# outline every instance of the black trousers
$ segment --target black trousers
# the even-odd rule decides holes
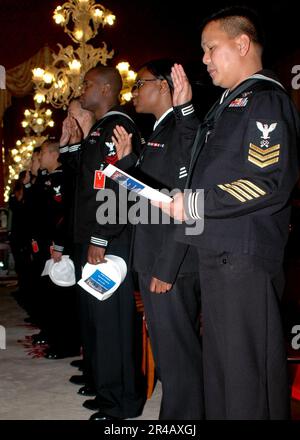
[[[123,418],[137,417],[141,413],[145,400],[145,388],[143,384],[141,369],[141,360],[136,358],[138,341],[141,337],[141,328],[137,327],[137,319],[134,295],[134,290],[132,273],[129,271],[124,281],[111,297],[104,301],[100,301],[80,287],[80,311],[84,359],[88,372],[92,372],[93,384],[95,386],[100,410],[111,416]],[[111,244],[106,253],[121,256],[127,263],[129,248],[129,237],[123,236]],[[82,246],[82,261],[86,263],[87,246]]]
[[[48,337],[50,347],[54,352],[77,355],[80,351],[80,330],[77,303],[77,291],[75,286],[67,287],[56,286],[47,275],[43,283],[44,288],[43,295],[46,294],[45,303],[45,309],[47,310],[44,329]]]
[[[223,252],[216,252],[198,249],[202,305],[203,327],[203,354],[205,409],[207,419],[285,419],[289,417],[289,400],[286,357],[279,305],[284,285],[284,280],[280,263],[255,256],[241,255]]]
[[[50,257],[49,247],[50,243],[39,241],[39,251],[36,253],[32,253],[32,262],[30,270],[31,280],[30,294],[31,304],[31,315],[39,327],[43,332],[48,333],[48,323],[56,319],[52,314],[53,308],[48,306],[51,301],[51,292],[49,288],[49,276],[40,276],[43,270],[46,262]]]
[[[156,294],[149,291],[151,275],[138,273],[140,289],[144,305],[145,315],[149,333],[155,362],[162,385],[162,399],[159,418],[163,420],[192,420],[202,419],[204,414],[203,401],[202,354],[201,350],[199,321],[200,315],[200,300],[199,281],[197,276],[193,274],[178,278],[170,291],[164,294]]]

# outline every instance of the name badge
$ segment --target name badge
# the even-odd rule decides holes
[[[104,189],[105,187],[105,182],[106,176],[100,170],[96,170],[94,176],[94,189]]]

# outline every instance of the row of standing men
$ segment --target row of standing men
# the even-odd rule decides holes
[[[285,419],[289,413],[289,393],[284,342],[281,329],[279,303],[283,288],[282,261],[289,225],[289,197],[298,177],[299,117],[283,87],[273,74],[262,69],[262,43],[256,19],[247,10],[230,8],[217,13],[205,23],[202,33],[203,60],[215,85],[226,89],[200,126],[193,107],[191,87],[181,66],[162,59],[147,63],[139,70],[133,93],[133,103],[138,113],[152,113],[156,119],[153,132],[144,145],[133,121],[117,103],[122,80],[115,69],[101,66],[91,69],[85,76],[80,106],[94,115],[95,122],[84,138],[79,119],[70,112],[63,124],[60,156],[73,196],[64,197],[72,204],[73,257],[79,280],[84,263],[99,264],[108,252],[122,257],[137,274],[158,376],[162,384],[160,419]],[[81,290],[78,295],[85,374],[88,389],[95,388],[96,397],[92,406],[99,411],[90,418],[97,420],[136,417],[141,413],[145,399],[135,355],[136,334],[133,272],[129,270],[124,282],[112,297],[102,302]],[[167,224],[139,224],[134,227],[117,221],[104,225],[96,215],[103,201],[97,194],[105,188],[119,195],[119,186],[113,181],[99,178],[106,164],[114,164],[156,187],[180,190],[169,207],[159,206],[178,220],[206,221],[200,234],[187,234],[185,225]],[[59,237],[54,240],[53,258],[58,261],[65,249]],[[70,228],[65,215],[58,227],[65,231]],[[200,288],[203,325],[203,335],[200,339]]]

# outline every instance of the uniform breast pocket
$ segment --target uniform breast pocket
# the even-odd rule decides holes
[[[229,146],[221,144],[213,144],[212,146],[211,144],[207,150],[207,153],[212,160],[213,158],[225,160],[229,160],[231,161],[236,155],[236,149],[233,148]]]
[[[150,154],[160,154],[164,152],[165,150],[165,148],[161,146],[146,146],[145,151],[144,149],[145,153]]]
[[[164,154],[165,152],[163,148],[155,147],[151,147],[147,146],[144,150],[142,154],[140,159],[142,163],[149,161],[162,161],[164,157]]]

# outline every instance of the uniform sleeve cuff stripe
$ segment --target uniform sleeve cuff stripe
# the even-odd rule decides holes
[[[92,237],[91,238],[90,242],[93,244],[102,246],[106,246],[108,245],[108,241],[107,240],[99,239],[101,238]]]
[[[194,112],[194,109],[193,104],[190,105],[181,109],[182,115],[185,116],[186,116]]]
[[[60,147],[59,151],[61,152],[59,153],[64,153],[68,151],[69,149],[69,147],[67,146],[63,146],[65,147]]]
[[[199,219],[201,217],[199,217],[197,212],[196,205],[197,199],[199,194],[197,193],[191,193],[193,194],[189,194],[188,206],[190,217],[195,220]]]
[[[196,219],[201,219],[201,218],[198,212],[198,202],[199,194],[201,193],[197,192],[195,193],[194,202],[194,210]]]
[[[187,116],[193,113],[195,111],[193,110],[189,111],[188,111],[184,113],[183,112],[183,116]]]

